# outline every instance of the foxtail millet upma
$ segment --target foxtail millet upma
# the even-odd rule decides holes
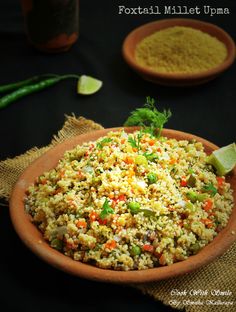
[[[129,134],[122,130],[111,132],[94,142],[87,142],[66,152],[56,167],[40,176],[34,184],[28,188],[25,201],[25,208],[42,233],[45,240],[54,248],[77,261],[85,262],[104,269],[125,270],[139,270],[168,265],[183,260],[197,253],[205,246],[226,226],[233,207],[233,201],[232,190],[224,177],[216,176],[213,167],[206,162],[207,157],[201,142],[171,139],[163,137],[158,139],[147,133],[140,131]]]

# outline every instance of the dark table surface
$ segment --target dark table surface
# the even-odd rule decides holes
[[[69,52],[55,55],[47,55],[34,50],[28,43],[25,36],[20,4],[17,0],[0,1],[0,61],[1,67],[0,84],[16,81],[38,74],[50,72],[62,74],[68,73],[89,74],[104,81],[104,87],[96,94],[86,97],[76,95],[74,81],[65,81],[51,88],[24,98],[0,111],[0,129],[1,137],[0,160],[18,155],[35,146],[41,147],[49,143],[52,137],[63,125],[64,115],[73,113],[77,116],[82,116],[92,119],[106,127],[121,126],[132,109],[143,105],[146,95],[156,97],[159,109],[170,108],[173,115],[167,126],[171,128],[188,132],[201,136],[220,146],[227,145],[235,140],[235,116],[236,110],[235,65],[220,77],[204,85],[192,88],[171,88],[158,86],[144,81],[129,69],[122,59],[121,46],[126,35],[137,26],[156,19],[156,16],[140,15],[118,15],[118,4],[130,7],[157,5],[185,5],[195,7],[196,1],[146,1],[104,1],[80,1],[80,36],[78,41]],[[142,294],[137,290],[130,287],[98,283],[77,278],[56,270],[38,259],[21,243],[12,226],[7,207],[1,206],[0,211],[0,239],[1,245],[0,268],[0,279],[1,283],[0,304],[5,307],[4,311],[80,311],[84,310],[121,311],[175,311]],[[230,14],[209,16],[204,14],[187,16],[183,15],[178,17],[196,18],[214,23],[223,28],[235,39],[236,33],[236,4],[234,0],[216,1],[207,0],[203,2],[198,1],[198,6],[202,9],[204,4],[213,7],[229,7]],[[177,17],[160,15],[157,18]]]

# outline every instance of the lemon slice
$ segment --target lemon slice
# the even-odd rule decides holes
[[[216,170],[218,175],[222,176],[228,173],[235,167],[236,163],[236,147],[235,143],[231,143],[233,144],[228,145],[217,150],[212,153],[208,158],[207,162],[213,166],[214,166]]]
[[[102,86],[103,82],[102,81],[97,79],[90,76],[83,75],[78,79],[77,88],[77,93],[84,95],[89,95],[93,94],[99,90]]]

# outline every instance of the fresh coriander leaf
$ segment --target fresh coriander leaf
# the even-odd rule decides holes
[[[132,136],[130,136],[128,137],[128,141],[131,145],[133,148],[138,148],[136,149],[140,150],[140,142],[143,134],[141,130],[139,133],[138,133],[136,138],[132,138]]]
[[[128,141],[133,148],[138,148],[138,146],[136,140],[130,136],[128,137]]]
[[[140,142],[143,135],[143,133],[141,129],[137,136],[138,146],[138,151],[140,148]]]
[[[107,198],[106,198],[102,207],[103,210],[101,211],[100,216],[100,217],[102,220],[105,219],[108,214],[113,214],[114,212],[114,211],[110,206],[108,201]]]
[[[134,110],[124,124],[124,126],[140,126],[142,127],[144,132],[147,132],[154,136],[159,137],[160,137],[161,133],[162,130],[164,125],[172,115],[170,110],[163,110],[163,112],[158,111],[155,106],[155,101],[152,97],[147,97],[146,100],[144,107]]]
[[[146,133],[150,134],[153,138],[154,137],[156,136],[156,128],[152,126],[148,127],[145,126],[143,129],[143,132]]]
[[[101,141],[102,143],[103,144],[108,143],[112,141],[112,139],[110,138],[105,138]]]
[[[110,138],[104,138],[104,139],[97,143],[97,147],[98,149],[102,149],[104,145],[105,144],[110,142],[113,140]]]
[[[214,184],[210,183],[206,185],[202,188],[203,191],[209,193],[211,197],[215,196],[217,192],[217,189],[212,185]]]

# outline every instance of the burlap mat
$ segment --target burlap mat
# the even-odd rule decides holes
[[[236,242],[225,254],[210,264],[190,274],[168,280],[130,286],[140,289],[143,293],[151,296],[155,299],[161,301],[165,304],[178,309],[184,309],[190,312],[196,312],[201,311],[206,312],[215,311],[213,312],[236,311],[235,305],[236,293]],[[78,118],[74,116],[67,116],[64,126],[53,139],[49,145],[40,149],[35,147],[28,151],[24,154],[13,159],[8,159],[0,162],[0,197],[4,198],[8,200],[13,186],[21,173],[30,163],[44,153],[51,147],[73,136],[95,130],[102,129],[102,126],[92,121],[82,117]]]

